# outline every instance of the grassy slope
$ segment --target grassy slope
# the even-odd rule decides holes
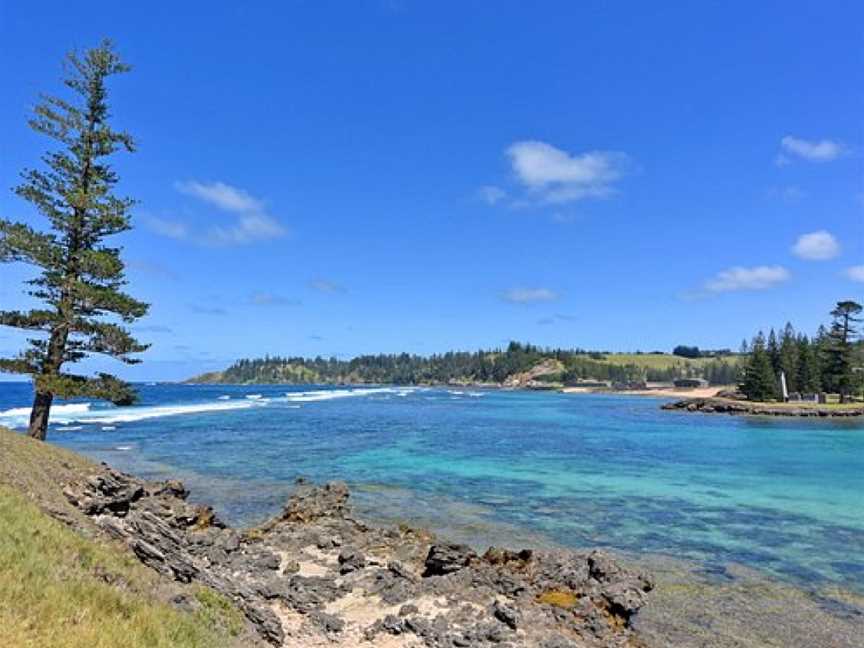
[[[87,521],[77,519],[72,508],[63,502],[59,487],[65,479],[91,465],[85,459],[47,444],[36,442],[0,428],[0,646],[59,648],[122,648],[201,647],[241,645],[244,627],[241,613],[211,590],[188,586],[182,591],[190,597],[193,612],[182,612],[166,602],[178,589],[141,564],[123,547],[85,536],[71,528],[87,529]],[[71,527],[45,514],[40,506],[62,514]]]
[[[649,369],[665,369],[677,366],[687,366],[700,367],[711,362],[716,358],[704,358],[690,359],[668,354],[656,354],[614,353],[606,355],[605,359],[601,361],[607,364],[623,365],[632,364]],[[733,364],[740,362],[741,356],[731,355],[722,357],[717,359]]]

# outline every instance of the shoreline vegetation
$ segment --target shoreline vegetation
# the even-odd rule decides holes
[[[718,386],[736,383],[742,357],[727,350],[691,357],[660,352],[640,353],[618,353],[577,349],[550,349],[512,341],[506,348],[465,352],[450,352],[428,356],[421,356],[404,353],[359,356],[352,359],[265,356],[261,358],[238,360],[223,371],[205,373],[184,382],[198,384],[312,384],[333,385],[378,384],[556,389],[585,387],[604,388],[617,391],[643,389],[650,383],[672,383],[675,379],[698,378]]]

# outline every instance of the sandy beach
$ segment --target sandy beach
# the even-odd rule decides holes
[[[612,390],[584,387],[566,387],[561,390],[562,393],[572,394],[593,393],[613,393],[621,395],[632,395],[658,397],[679,398],[709,398],[714,397],[721,391],[733,388],[730,386],[714,386],[702,388],[676,388],[672,387],[652,388],[641,390]]]

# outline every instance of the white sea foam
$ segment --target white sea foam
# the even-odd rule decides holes
[[[109,431],[116,430],[116,426],[103,426],[102,425],[101,430],[105,431]]]
[[[132,449],[132,447],[130,446],[118,446],[114,449],[120,451],[127,451]]]
[[[117,407],[116,408],[92,409],[89,403],[59,405],[52,407],[50,414],[50,422],[54,424],[67,425],[74,423],[90,423],[108,425],[132,422],[154,418],[181,415],[237,410],[265,406],[266,402],[250,401],[230,401],[228,402],[210,402],[180,405]],[[0,425],[15,428],[25,427],[29,420],[30,408],[16,408],[0,412]]]
[[[73,403],[53,406],[50,413],[50,423],[61,424],[69,423],[76,420],[75,417],[86,414],[90,411],[91,403]],[[10,409],[4,411],[0,411],[0,425],[12,428],[20,428],[28,425],[31,411],[31,407],[19,407]]]
[[[114,429],[115,424],[135,422],[155,418],[192,414],[214,413],[268,406],[272,401],[292,403],[288,407],[299,408],[301,403],[324,401],[380,395],[396,395],[404,397],[419,390],[414,387],[369,387],[289,392],[282,398],[266,398],[260,394],[250,394],[244,399],[232,399],[227,395],[220,396],[214,401],[190,404],[119,407],[92,407],[91,403],[78,403],[55,405],[50,411],[50,423],[58,426],[57,431],[72,431],[81,429],[81,424],[98,424],[106,431]],[[20,429],[29,423],[30,407],[17,407],[0,412],[0,425]]]
[[[325,401],[343,398],[360,397],[381,394],[393,394],[406,395],[416,390],[413,388],[392,388],[385,387],[381,388],[358,388],[344,389],[318,390],[294,392],[286,392],[285,399],[291,402],[308,402]]]

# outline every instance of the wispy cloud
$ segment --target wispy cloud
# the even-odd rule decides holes
[[[214,225],[201,232],[192,230],[187,224],[179,221],[157,218],[150,218],[149,227],[161,235],[176,239],[188,240],[209,245],[239,245],[283,237],[287,232],[283,225],[268,213],[262,200],[251,195],[245,190],[220,181],[208,182],[190,181],[179,181],[174,184],[176,190],[185,195],[190,196],[222,211],[233,214],[235,218],[234,222],[228,225]]]
[[[780,152],[775,159],[775,163],[779,166],[784,166],[791,163],[793,159],[799,159],[811,162],[823,163],[837,159],[845,152],[845,147],[838,141],[829,139],[815,140],[810,140],[788,135],[781,139],[780,146]]]
[[[179,181],[175,183],[175,188],[181,193],[198,198],[223,210],[241,213],[252,211],[260,211],[264,208],[261,201],[253,197],[244,190],[219,181],[204,183],[192,180],[193,181]]]
[[[487,185],[480,188],[478,192],[479,197],[485,202],[490,205],[494,205],[507,198],[508,192],[500,187],[491,185]]]
[[[219,307],[215,307],[193,304],[189,304],[189,308],[192,312],[203,315],[216,316],[222,316],[227,315],[227,311],[224,309]]]
[[[135,327],[135,331],[139,333],[171,333],[174,331],[169,327],[161,325],[140,325]]]
[[[864,265],[858,265],[850,267],[846,270],[846,276],[853,281],[857,282],[864,283]]]
[[[793,204],[798,203],[809,195],[797,185],[783,185],[770,187],[767,192],[767,196],[770,198],[780,200],[786,203]]]
[[[593,151],[571,154],[543,141],[528,140],[513,143],[506,151],[516,178],[528,191],[529,196],[542,202],[560,204],[588,198],[601,198],[615,193],[615,183],[624,175],[629,164],[629,156],[621,152],[605,151]]]
[[[186,239],[189,235],[189,230],[186,224],[181,222],[172,220],[155,217],[150,217],[146,222],[147,226],[153,231],[159,235],[178,240]]]
[[[787,281],[791,276],[787,269],[781,266],[762,266],[746,267],[736,266],[720,272],[713,278],[705,282],[704,287],[707,292],[714,293],[765,290]]]
[[[126,265],[129,269],[138,271],[148,275],[173,281],[178,280],[178,275],[171,269],[159,263],[138,259],[133,259],[128,261]]]
[[[257,306],[272,306],[276,307],[289,306],[297,306],[301,305],[300,300],[285,297],[277,294],[266,292],[256,292],[251,295],[250,299],[250,303]]]
[[[539,318],[536,324],[545,326],[554,324],[560,321],[573,321],[577,319],[576,316],[564,314],[555,314],[550,316]]]
[[[515,304],[527,304],[556,301],[560,296],[558,293],[548,288],[538,287],[536,288],[514,288],[506,291],[500,296],[504,301]]]
[[[792,250],[795,255],[802,259],[819,261],[832,259],[839,255],[840,251],[840,246],[836,238],[831,234],[823,229],[815,232],[802,235],[798,238]]]
[[[347,289],[343,285],[327,279],[318,278],[311,280],[308,284],[310,288],[319,292],[331,294],[339,294],[346,293]]]

